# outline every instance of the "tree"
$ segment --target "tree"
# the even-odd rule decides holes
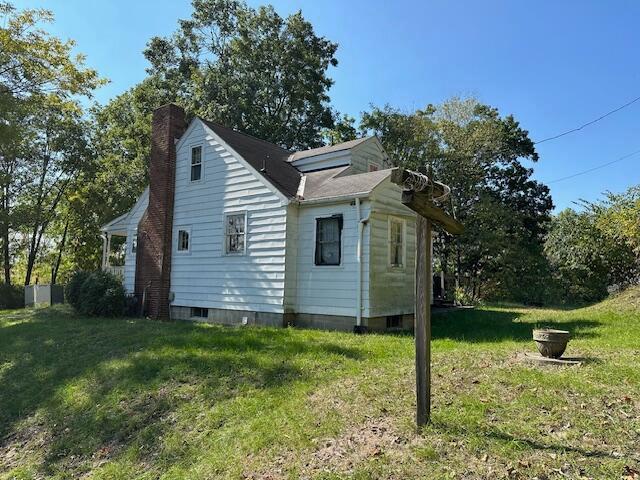
[[[403,166],[424,171],[432,170],[434,177],[452,187],[452,194],[442,206],[465,225],[465,233],[455,238],[442,232],[436,237],[434,248],[444,269],[454,266],[458,286],[463,289],[466,297],[473,299],[483,295],[510,297],[520,295],[521,291],[517,278],[523,275],[534,276],[526,262],[511,263],[507,260],[521,256],[542,256],[542,243],[552,204],[548,188],[531,179],[532,170],[521,165],[523,160],[538,161],[538,156],[528,134],[512,116],[501,117],[497,109],[481,104],[474,99],[454,98],[440,105],[429,105],[425,109],[406,113],[390,107],[376,108],[363,114],[361,128],[364,132],[378,135],[393,162]]]
[[[71,105],[73,96],[89,96],[93,90],[104,82],[95,71],[84,67],[84,57],[71,54],[75,43],[54,38],[38,26],[42,23],[52,22],[54,16],[47,10],[28,10],[18,11],[9,3],[0,2],[1,25],[0,30],[0,127],[0,235],[2,244],[5,282],[11,282],[12,234],[18,232],[24,225],[25,216],[18,215],[30,211],[25,204],[20,206],[18,196],[24,200],[26,196],[17,194],[33,184],[34,165],[44,166],[35,159],[33,142],[49,133],[42,118],[52,105]],[[39,233],[35,232],[36,244],[30,246],[30,257],[34,256],[33,248],[37,251]],[[42,194],[48,193],[45,180],[42,184]],[[45,169],[49,174],[54,174],[47,165]],[[58,172],[64,177],[65,171]]]
[[[553,218],[545,246],[545,252],[554,271],[555,276],[563,291],[563,297],[572,301],[587,302],[599,301],[607,295],[608,287],[616,285],[623,287],[637,278],[638,266],[636,258],[631,248],[626,244],[615,241],[599,228],[597,217],[594,212],[588,210],[577,212],[571,209],[566,209]]]
[[[169,38],[153,37],[144,52],[151,65],[149,74],[159,79],[165,90],[175,96],[190,112],[288,148],[306,148],[322,145],[322,130],[333,126],[333,114],[329,104],[328,90],[334,82],[327,75],[328,67],[338,65],[335,56],[337,45],[315,34],[312,25],[298,12],[285,18],[280,17],[271,6],[254,9],[237,0],[193,0],[194,10],[190,19],[179,21],[179,30]]]

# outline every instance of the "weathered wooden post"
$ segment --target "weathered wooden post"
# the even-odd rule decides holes
[[[450,193],[450,189],[445,185],[434,181],[425,175],[399,168],[392,173],[392,181],[403,188],[402,203],[417,213],[416,222],[416,257],[415,280],[415,318],[414,322],[416,354],[416,400],[417,404],[416,421],[419,430],[430,421],[431,374],[431,301],[432,281],[431,268],[432,222],[437,222],[450,234],[461,234],[464,226],[434,205],[434,200],[443,199]]]

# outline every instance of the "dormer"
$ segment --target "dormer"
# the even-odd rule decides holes
[[[289,156],[288,161],[301,172],[308,172],[344,166],[351,166],[352,173],[362,173],[389,168],[390,164],[388,157],[377,137],[373,136],[354,140],[334,145],[296,152]]]

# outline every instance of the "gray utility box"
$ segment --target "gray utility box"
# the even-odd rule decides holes
[[[60,285],[38,284],[40,285],[30,285],[25,287],[25,307],[46,306],[57,304],[64,303],[64,287]]]

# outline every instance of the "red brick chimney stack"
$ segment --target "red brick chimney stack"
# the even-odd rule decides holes
[[[169,318],[169,302],[175,181],[176,163],[175,141],[180,138],[186,129],[185,110],[174,104],[167,104],[153,111],[151,139],[152,143],[149,170],[149,205],[138,226],[138,243],[136,259],[136,267],[135,290],[136,294],[145,296],[146,304],[146,314],[152,318],[160,319]]]

